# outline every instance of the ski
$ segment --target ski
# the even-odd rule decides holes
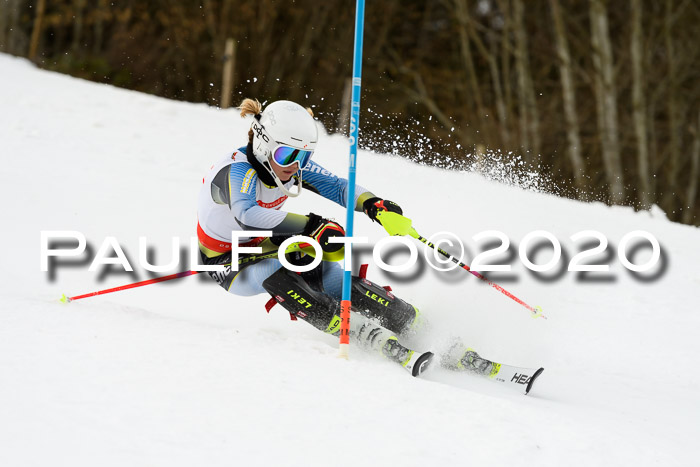
[[[485,376],[494,381],[523,392],[523,394],[528,394],[532,388],[534,383],[544,370],[544,368],[535,369],[512,366],[493,362],[493,366],[491,372]]]
[[[448,369],[456,371],[462,371],[479,375],[487,378],[511,388],[519,390],[524,394],[528,394],[532,388],[534,383],[544,370],[544,368],[535,369],[513,366],[492,361],[481,357],[477,352],[470,348],[465,349],[458,341],[444,354],[441,357],[441,365]]]

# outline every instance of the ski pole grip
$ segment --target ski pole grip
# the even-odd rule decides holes
[[[392,211],[378,211],[376,215],[377,219],[389,234],[393,236],[397,235],[404,236],[409,234],[412,229],[412,223],[411,219]]]

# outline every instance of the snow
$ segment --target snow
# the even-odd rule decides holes
[[[589,273],[587,282],[566,271],[545,282],[525,269],[515,253],[512,273],[494,273],[492,278],[526,302],[542,306],[548,319],[531,319],[525,309],[462,270],[439,274],[428,267],[390,276],[372,265],[368,276],[420,308],[434,325],[426,338],[413,343],[422,349],[438,349],[455,333],[486,357],[514,365],[547,368],[528,397],[486,380],[436,369],[416,380],[395,364],[353,348],[349,362],[337,358],[336,340],[301,322],[292,322],[280,306],[265,314],[266,297],[242,298],[228,295],[205,277],[197,276],[64,304],[57,302],[61,294],[76,295],[151,277],[138,266],[138,237],[147,236],[158,264],[169,262],[172,236],[186,243],[195,231],[197,194],[207,169],[230,150],[242,145],[249,123],[230,110],[171,101],[39,70],[21,59],[0,54],[0,194],[2,198],[0,321],[0,466],[305,465],[697,465],[700,410],[698,291],[700,287],[700,230],[669,222],[657,207],[648,214],[597,203],[585,204],[490,181],[476,173],[452,172],[415,165],[400,158],[359,151],[358,182],[378,194],[399,203],[424,237],[441,230],[457,233],[473,256],[478,244],[470,237],[484,230],[503,230],[514,246],[533,229],[553,232],[563,245],[563,265],[579,250],[569,236],[583,230],[599,230],[609,239],[611,255],[594,258],[612,266],[609,273]],[[137,274],[88,272],[89,259],[57,269],[54,280],[40,270],[40,231],[76,230],[84,233],[95,252],[107,236],[116,236]],[[651,232],[662,246],[667,268],[650,281],[637,280],[621,266],[615,250],[622,237],[634,229]],[[347,139],[323,134],[314,159],[341,176],[347,172]],[[309,193],[286,204],[289,211],[322,213],[345,222],[343,209]],[[381,240],[383,230],[359,214],[354,234]],[[531,259],[541,265],[552,255],[546,250]],[[632,258],[637,265],[650,256],[648,248]],[[360,259],[371,260],[371,251],[364,249]]]

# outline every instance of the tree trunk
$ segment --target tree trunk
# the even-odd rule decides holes
[[[93,46],[92,50],[93,54],[97,55],[101,52],[103,43],[104,31],[104,20],[107,15],[107,0],[98,0],[96,10],[94,25],[94,33]]]
[[[34,60],[36,56],[41,36],[41,32],[43,19],[45,12],[46,0],[37,0],[36,14],[34,20],[34,24],[33,26],[28,57],[30,60]]]
[[[299,86],[303,86],[305,82],[315,49],[316,51],[319,45],[318,43],[322,38],[323,29],[319,27],[314,28],[306,27],[302,40],[296,51],[297,60],[296,61],[296,81]],[[318,6],[314,9],[310,16],[304,18],[304,21],[309,21],[310,24],[316,24],[321,25],[327,23],[329,14],[333,8],[332,2],[320,2]]]
[[[487,49],[476,30],[473,23],[473,20],[470,15],[467,19],[469,27],[468,32],[479,52],[488,64],[491,77],[495,100],[497,116],[499,120],[502,140],[505,142],[510,140],[510,136],[508,132],[508,121],[504,99],[500,73],[498,63],[496,57]]]
[[[280,12],[270,0],[261,0],[256,2],[257,10],[257,19],[255,26],[253,43],[256,44],[253,62],[251,64],[250,71],[254,73],[259,77],[266,76],[268,81],[272,80],[274,75],[268,71],[274,69],[276,75],[285,77],[283,64],[279,69],[272,68],[270,57],[273,56],[274,39],[278,34],[275,28],[276,17],[284,12]],[[248,87],[248,92],[258,93],[262,88],[263,80],[259,79],[255,84],[251,83]],[[293,88],[290,98],[294,100],[300,92],[298,88]],[[280,48],[276,55],[284,54],[285,48]],[[286,58],[291,59],[288,55]]]
[[[513,0],[513,8],[514,24],[516,43],[516,68],[518,76],[518,87],[521,137],[523,141],[524,149],[530,151],[527,158],[535,167],[539,164],[541,152],[541,140],[539,132],[539,115],[536,107],[534,86],[530,70],[527,43],[527,34],[524,23],[524,6],[522,0]]]
[[[396,26],[394,22],[389,19],[396,17],[397,13],[396,9],[401,7],[400,0],[383,0],[382,2],[384,21],[381,22],[375,34],[375,39],[371,43],[367,44],[368,48],[367,57],[371,57],[376,60],[382,53],[382,51],[386,44],[389,37],[392,26]],[[353,9],[355,8],[355,4],[351,4]]]
[[[8,53],[16,55],[24,55],[26,48],[26,37],[20,25],[21,7],[23,2],[20,0],[9,0],[3,9],[7,16],[7,33],[6,38],[7,44],[5,51]]]
[[[650,173],[654,175],[659,172],[657,162],[659,151],[659,145],[657,128],[655,124],[654,124],[656,112],[656,100],[651,97],[648,101],[648,109],[646,117],[648,132],[649,157],[650,169]],[[650,180],[650,186],[651,192],[656,194],[657,184],[663,182],[657,177],[652,176]],[[654,194],[656,201],[658,204],[658,196]]]
[[[575,184],[578,191],[577,196],[581,196],[585,190],[585,167],[581,152],[580,127],[578,117],[570,53],[560,6],[558,0],[550,0],[551,11],[555,28],[556,45],[559,61],[559,67],[566,124],[569,157],[574,176]]]
[[[456,18],[458,22],[459,43],[462,62],[467,75],[470,86],[470,92],[466,92],[473,100],[475,104],[478,120],[484,120],[486,113],[481,95],[481,91],[478,79],[476,74],[467,31],[469,14],[467,8],[468,8],[466,0],[454,0]]]
[[[691,156],[690,180],[687,193],[685,211],[683,215],[683,222],[689,224],[693,221],[696,204],[698,191],[698,183],[700,179],[700,112],[698,112],[697,122],[693,134],[693,142]],[[696,220],[696,226],[698,223]]]
[[[78,53],[81,48],[81,43],[83,27],[84,11],[86,0],[74,0],[73,3],[74,10],[73,35],[71,47],[71,50],[74,55],[78,54]]]
[[[667,176],[667,186],[666,195],[664,201],[664,207],[667,212],[675,210],[676,206],[676,200],[673,194],[677,181],[679,168],[680,150],[680,129],[678,107],[678,79],[675,54],[673,40],[673,4],[672,0],[666,0],[665,4],[664,27],[664,35],[667,61],[668,91],[667,103],[668,115],[668,129],[670,138],[669,145],[669,156]]]
[[[601,152],[606,174],[610,196],[610,203],[615,204],[622,204],[625,198],[622,165],[620,156],[616,94],[614,79],[614,65],[608,27],[607,13],[601,0],[591,0],[590,7],[591,38],[592,42],[598,128],[601,144]]]
[[[225,45],[225,50],[223,60],[223,67],[221,103],[220,105],[222,109],[228,109],[231,105],[234,80],[233,81],[235,66],[235,43],[233,38],[227,38]]]
[[[4,6],[0,11],[0,52],[7,52],[8,46],[7,42],[9,37],[9,23],[11,11],[10,8],[10,2],[5,0]]]
[[[637,147],[637,169],[639,181],[638,196],[640,204],[643,209],[649,209],[653,201],[652,192],[650,183],[649,162],[646,119],[646,109],[644,69],[642,38],[642,9],[641,0],[631,0],[630,5],[632,14],[631,49],[632,73],[632,109]]]
[[[345,81],[341,104],[341,107],[337,122],[337,132],[347,136],[349,135],[350,111],[352,96],[352,78],[346,78]]]
[[[511,115],[512,105],[512,88],[509,84],[511,81],[511,53],[512,47],[510,43],[510,37],[511,21],[509,15],[504,15],[503,28],[501,36],[501,70],[502,82],[505,83],[504,101],[503,106],[507,124],[512,121]],[[510,147],[510,128],[505,128],[502,130],[506,147]],[[499,8],[503,11],[507,11],[509,1],[505,0],[504,2],[499,2]]]

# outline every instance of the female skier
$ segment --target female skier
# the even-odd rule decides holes
[[[263,109],[257,100],[245,99],[240,106],[242,117],[253,115],[247,144],[213,166],[205,178],[199,197],[197,231],[203,264],[225,266],[222,270],[208,273],[216,282],[230,293],[245,296],[269,293],[275,300],[268,303],[268,309],[276,301],[289,311],[293,319],[301,318],[321,331],[335,335],[339,334],[342,269],[336,262],[343,257],[342,244],[328,241],[335,236],[344,236],[345,232],[339,224],[314,213],[304,215],[280,210],[289,197],[295,197],[308,190],[346,207],[348,181],[333,174],[311,160],[318,138],[317,127],[310,110],[290,101],[275,101]],[[398,338],[416,331],[422,322],[418,309],[365,278],[362,273],[352,281],[352,304],[350,338],[361,346],[378,352],[400,364],[415,376],[425,370],[433,356],[431,352],[417,352],[400,344]],[[298,274],[283,267],[275,252],[284,240],[297,234],[314,238],[322,246],[325,261],[311,271]],[[459,342],[441,356],[441,364],[450,369],[468,370],[492,377],[498,373],[499,364],[483,359]],[[352,206],[389,230],[382,222],[379,212],[386,211],[402,215],[404,211],[395,203],[381,198],[358,185]],[[239,256],[238,268],[231,268],[231,244],[235,234],[239,247],[262,247],[262,254]],[[314,258],[296,251],[289,256],[290,262],[301,265],[310,263]],[[245,236],[244,231],[272,231],[271,237]]]
[[[308,190],[346,207],[348,181],[335,175],[311,160],[318,138],[317,126],[310,110],[290,101],[275,101],[264,108],[257,100],[245,99],[240,106],[242,116],[254,115],[246,144],[212,167],[205,179],[199,197],[197,230],[202,262],[208,265],[225,265],[222,271],[209,272],[210,276],[230,293],[246,296],[269,293],[288,310],[293,318],[301,318],[326,333],[338,334],[340,326],[340,302],[343,270],[337,262],[323,261],[320,266],[309,272],[298,274],[283,267],[279,259],[266,254],[277,250],[282,241],[294,235],[303,235],[315,239],[324,251],[324,259],[338,260],[343,256],[343,244],[328,242],[332,236],[344,236],[345,232],[339,224],[314,213],[305,215],[281,211],[287,198],[299,196],[303,190]],[[375,350],[396,361],[416,375],[426,367],[433,353],[414,352],[400,344],[397,337],[414,329],[420,322],[418,309],[364,278],[356,277],[353,281],[351,329],[351,338],[364,347]],[[395,203],[380,198],[361,186],[357,186],[353,207],[376,221],[378,209],[402,214],[401,208]],[[270,238],[239,235],[236,240],[242,247],[259,246],[265,259],[256,259],[255,255],[240,255],[239,268],[231,268],[231,244],[234,231],[272,231]],[[295,253],[288,260],[297,264],[310,263],[310,255]]]

